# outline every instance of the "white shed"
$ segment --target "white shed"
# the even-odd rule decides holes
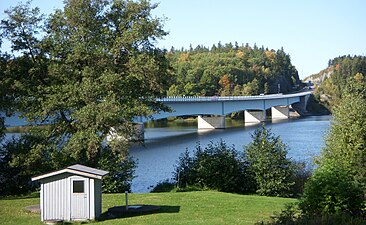
[[[97,218],[101,215],[102,207],[101,178],[109,172],[97,169],[77,164],[64,169],[37,176],[32,178],[32,181],[39,181],[41,185],[40,198],[41,221],[56,220],[62,220],[66,221],[75,220],[93,220]]]

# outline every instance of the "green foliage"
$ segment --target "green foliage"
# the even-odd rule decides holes
[[[197,186],[228,192],[244,193],[247,192],[250,185],[249,181],[245,179],[245,168],[236,150],[232,147],[226,145],[222,140],[215,144],[211,143],[204,149],[198,144],[194,153],[194,156],[190,157],[188,150],[181,155],[175,167],[174,179],[177,183],[178,188],[184,188],[188,186]]]
[[[244,159],[256,183],[256,192],[261,195],[270,196],[277,196],[288,197],[292,195],[292,190],[294,183],[293,179],[294,173],[294,164],[287,157],[287,147],[281,140],[279,136],[275,136],[271,131],[262,126],[261,128],[256,129],[252,136],[252,142],[244,147]]]
[[[4,117],[1,117],[0,115],[0,143],[1,143],[4,136],[5,126],[4,121],[5,123]],[[0,150],[1,152],[1,148]]]
[[[348,82],[344,87],[342,95],[338,103],[333,109],[334,120],[331,125],[330,131],[325,140],[325,147],[318,162],[319,166],[315,171],[314,175],[306,185],[302,199],[299,206],[305,217],[316,215],[322,218],[330,218],[346,214],[354,216],[365,216],[366,197],[366,148],[365,150],[366,103],[365,80],[362,74],[358,73],[353,77],[347,78]],[[340,69],[339,63],[336,69]],[[359,220],[355,220],[357,225]],[[341,218],[349,218],[341,216]],[[343,60],[349,60],[348,58]]]
[[[8,100],[7,94],[9,87],[5,78],[4,80],[8,57],[7,55],[2,53],[0,48],[0,112],[7,112],[7,110],[6,109],[10,107],[11,103],[12,102]],[[1,143],[4,136],[5,128],[5,118],[3,113],[0,113],[0,143]],[[1,47],[2,42],[0,37],[0,39],[0,47]]]
[[[121,155],[121,152],[116,152],[107,146],[103,146],[98,156],[96,161],[77,161],[67,154],[58,151],[56,146],[51,142],[46,142],[42,136],[37,136],[33,134],[23,134],[19,139],[13,139],[5,144],[0,154],[0,195],[16,195],[30,192],[35,190],[36,185],[30,181],[32,176],[42,174],[56,169],[60,169],[75,163],[79,163],[96,168],[105,170],[110,172],[103,178],[102,185],[102,191],[108,193],[123,192],[127,190],[130,191],[131,183],[134,173],[135,163],[132,158]]]
[[[294,162],[294,171],[293,176],[291,179],[294,183],[292,190],[293,197],[299,197],[303,194],[306,182],[311,178],[312,174],[312,168],[309,168],[307,164],[304,162]]]
[[[316,88],[315,92],[322,97],[321,99],[326,106],[330,109],[333,110],[334,107],[338,105],[340,101],[343,97],[343,94],[347,88],[348,84],[358,72],[362,76],[366,75],[366,56],[352,56],[349,55],[345,56],[338,57],[329,61],[328,68],[320,72],[320,73],[312,76],[321,76],[325,78],[317,78],[324,81]],[[365,80],[359,82],[365,83]]]
[[[176,181],[178,189],[184,189],[188,187],[198,187],[198,189],[206,188],[229,192],[244,193],[251,193],[256,192],[261,195],[270,196],[280,196],[284,197],[297,196],[303,192],[305,182],[309,179],[311,173],[306,167],[305,163],[295,163],[287,158],[287,146],[283,144],[279,137],[274,136],[271,132],[263,127],[261,127],[252,135],[253,141],[244,148],[244,157],[239,157],[237,151],[232,147],[227,146],[225,142],[221,141],[215,144],[209,144],[204,150],[198,144],[192,157],[188,150],[181,154],[175,166],[174,179]]]
[[[167,178],[167,180],[159,182],[156,186],[155,185],[151,191],[151,193],[169,192],[173,192],[171,191],[176,190],[176,185],[175,183],[170,181]]]
[[[289,55],[285,53],[283,49],[277,50],[278,51],[255,47],[253,48],[248,45],[236,46],[229,44],[219,44],[214,46],[210,49],[202,46],[198,46],[194,49],[184,50],[177,50],[173,49],[167,53],[167,57],[172,65],[174,77],[170,88],[166,95],[171,96],[183,95],[190,96],[210,96],[217,95],[221,96],[240,95],[258,95],[261,93],[277,93],[278,89],[278,84],[281,84],[281,92],[287,93],[300,82],[297,71],[291,63]]]
[[[51,170],[54,168],[51,162],[52,153],[50,151],[46,151],[41,147],[47,145],[36,136],[24,135],[17,139],[13,139],[3,145],[0,154],[0,195],[16,195],[30,192],[35,190],[36,186],[31,182],[31,177],[36,174],[41,174]]]
[[[341,225],[365,225],[366,221],[361,217],[357,217],[342,213],[330,214],[313,215],[309,216],[307,215],[303,215],[301,211],[298,207],[298,204],[290,204],[292,205],[287,205],[287,207],[279,213],[277,213],[272,217],[271,221],[265,222],[264,221],[256,223],[256,225],[336,225],[334,224]]]
[[[134,176],[134,169],[136,166],[136,162],[130,157],[121,157],[118,152],[113,152],[110,147],[105,147],[101,153],[96,167],[109,172],[106,176],[103,177],[102,184],[102,191],[105,193],[119,193],[127,191],[131,192],[131,183]]]
[[[309,215],[334,214],[337,213],[348,213],[352,215],[357,215],[361,214],[361,211],[364,206],[363,192],[360,186],[355,183],[351,174],[350,174],[337,165],[332,166],[324,166],[319,168],[315,171],[314,175],[306,185],[305,188],[304,194],[299,205],[300,208],[304,214]]]
[[[37,137],[37,141],[29,143],[22,153],[11,155],[12,165],[14,160],[25,161],[27,166],[38,164],[40,168],[48,168],[50,163],[52,170],[73,163],[80,163],[91,166],[109,167],[114,178],[110,180],[115,186],[104,185],[104,189],[109,192],[130,188],[126,184],[120,185],[115,179],[130,179],[131,175],[127,168],[134,168],[127,156],[128,143],[121,138],[108,143],[108,151],[103,143],[113,127],[118,135],[128,137],[133,131],[133,118],[137,116],[147,116],[152,113],[168,109],[154,99],[165,94],[168,87],[167,83],[170,79],[169,68],[165,50],[155,47],[155,41],[168,34],[162,28],[163,19],[151,16],[151,11],[158,6],[144,0],[139,1],[115,0],[111,1],[97,0],[66,0],[64,9],[55,11],[45,21],[37,8],[31,9],[29,3],[19,5],[6,11],[7,17],[1,21],[2,36],[10,41],[15,55],[1,58],[1,66],[0,101],[6,103],[7,112],[18,112],[34,125],[45,123],[50,124],[45,128],[30,130],[30,136]],[[105,152],[113,152],[112,157],[104,157]],[[122,175],[122,169],[126,169],[126,175]],[[38,35],[42,29],[44,35]],[[32,171],[34,175],[39,171]]]
[[[366,85],[365,78],[362,76],[351,79],[340,103],[337,107],[334,108],[334,120],[331,126],[329,135],[326,138],[325,142],[326,146],[323,151],[321,162],[321,165],[336,165],[343,168],[349,173],[353,175],[355,181],[361,185],[364,189],[366,195],[366,90]]]
[[[358,73],[355,77],[350,78],[338,105],[333,110],[334,120],[331,126],[330,131],[325,141],[325,145],[319,163],[319,168],[315,171],[315,175],[306,186],[303,199],[300,206],[305,214],[337,213],[341,212],[356,215],[365,213],[366,175],[366,138],[365,134],[366,118],[366,102],[365,81],[363,75]]]
[[[320,101],[320,96],[318,95],[310,95],[310,96],[307,103],[306,108],[307,111],[310,112],[315,115],[326,115],[330,114],[330,112],[326,106]]]
[[[182,153],[179,157],[175,166],[174,177],[173,179],[177,182],[177,187],[180,188],[188,186],[194,184],[197,175],[195,174],[196,172],[194,169],[195,161],[194,157],[191,157],[189,152],[187,148],[186,151]],[[196,148],[200,148],[199,144]]]
[[[254,225],[266,225],[264,224],[271,225],[292,225],[298,224],[298,220],[301,214],[301,212],[298,207],[298,204],[296,203],[292,203],[285,206],[287,207],[280,212],[279,213],[277,212],[273,213],[276,215],[272,216],[272,217],[271,221],[265,222],[264,221],[258,222]]]

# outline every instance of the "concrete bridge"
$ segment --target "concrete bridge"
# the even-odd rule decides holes
[[[143,117],[135,118],[135,122],[143,122],[177,116],[197,115],[198,116],[214,116],[218,117],[223,116],[240,111],[246,111],[245,122],[260,122],[266,119],[264,112],[268,109],[271,109],[273,119],[284,119],[289,117],[289,106],[295,103],[300,103],[305,109],[308,97],[313,93],[309,91],[310,92],[304,92],[293,94],[277,94],[253,96],[237,96],[219,97],[215,96],[211,97],[170,97],[157,99],[157,101],[161,102],[172,109],[172,112],[162,112],[154,114],[147,118]]]
[[[294,94],[277,94],[253,96],[239,96],[219,97],[215,96],[209,97],[170,97],[158,99],[156,100],[171,108],[172,112],[162,112],[154,114],[147,118],[143,117],[139,117],[134,120],[137,124],[136,127],[143,136],[143,122],[165,118],[179,116],[198,116],[198,129],[216,129],[225,128],[225,116],[234,112],[245,111],[244,116],[245,123],[252,123],[266,121],[266,111],[271,109],[271,119],[285,119],[289,118],[291,105],[296,104],[305,111],[307,101],[312,92],[308,91]]]

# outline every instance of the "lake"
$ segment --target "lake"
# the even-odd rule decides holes
[[[138,165],[135,174],[137,176],[132,183],[132,192],[138,193],[149,192],[151,188],[161,181],[172,178],[172,173],[177,160],[187,148],[191,153],[199,142],[202,147],[206,147],[210,142],[217,142],[221,139],[229,145],[234,145],[238,151],[243,151],[243,146],[248,144],[251,140],[251,135],[260,124],[244,125],[243,120],[227,120],[227,129],[206,130],[202,131],[197,129],[197,120],[178,120],[176,121],[156,121],[145,124],[145,141],[143,145],[133,145],[130,150],[130,155],[138,161]],[[311,163],[314,156],[318,156],[324,143],[323,139],[327,132],[330,125],[331,116],[312,116],[302,118],[276,121],[278,122],[266,122],[265,127],[271,129],[274,134],[280,136],[283,142],[287,144],[289,148],[288,156],[298,161],[304,161]],[[24,121],[15,118],[5,121],[9,125],[23,125]],[[7,134],[5,138],[10,138],[11,136],[20,134]]]
[[[136,145],[131,147],[130,153],[134,158],[138,160],[138,166],[136,170],[136,177],[132,183],[132,192],[138,193],[147,192],[160,181],[172,178],[172,173],[177,160],[181,154],[187,149],[192,152],[195,148],[198,142],[204,147],[211,142],[217,142],[221,139],[229,145],[234,145],[238,151],[243,151],[243,146],[248,144],[251,140],[251,135],[260,124],[250,125],[244,126],[244,121],[227,121],[228,128],[215,130],[197,131],[197,121],[189,121],[159,122],[149,123],[145,125],[145,141],[144,145]],[[275,122],[266,122],[265,127],[270,128],[275,135],[279,135],[284,143],[288,144],[289,150],[288,156],[298,161],[304,161],[311,163],[314,156],[318,156],[324,144],[323,138],[328,131],[330,124],[331,116],[312,116],[296,119],[283,120]]]

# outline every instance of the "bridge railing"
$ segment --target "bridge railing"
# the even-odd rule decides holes
[[[283,95],[282,93],[278,94],[261,95],[255,96],[223,96],[225,97],[219,96],[200,97],[196,96],[180,96],[182,97],[175,96],[171,96],[157,99],[157,101],[162,102],[188,102],[219,101],[234,101],[241,100],[268,99],[281,98],[296,97],[306,95],[311,93],[305,92],[302,93],[293,94],[289,94]]]

